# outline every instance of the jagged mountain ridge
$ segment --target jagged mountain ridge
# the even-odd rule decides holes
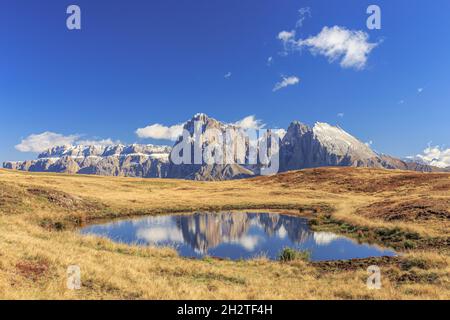
[[[3,164],[4,168],[28,171],[41,172],[58,172],[86,174],[94,174],[110,176],[153,177],[167,177],[169,168],[169,155],[172,148],[167,146],[144,145],[132,144],[134,145],[92,146],[86,146],[82,145],[72,146],[71,145],[54,147],[40,154],[36,160],[12,162],[7,162]]]
[[[174,147],[136,144],[128,145],[112,145],[108,146],[94,145],[58,146],[41,153],[36,160],[3,163],[3,168],[31,171],[58,172],[115,176],[122,176],[152,178],[173,178],[197,180],[225,180],[249,177],[260,174],[260,166],[247,164],[245,159],[236,159],[234,164],[219,164],[209,165],[204,162],[197,164],[175,164],[171,158],[171,151],[181,143],[182,136],[175,142]],[[328,166],[347,166],[410,170],[426,172],[443,171],[443,170],[424,164],[408,162],[386,155],[380,155],[374,152],[371,148],[348,133],[341,128],[318,122],[312,128],[295,120],[289,127],[285,135],[280,142],[279,157],[280,172],[309,168]],[[194,123],[200,123],[200,143],[202,151],[215,141],[207,138],[205,132],[209,129],[215,129],[224,134],[227,129],[240,129],[236,125],[223,123],[204,114],[196,114],[192,119],[185,123],[184,127],[193,137],[195,132]],[[194,142],[191,141],[191,158],[194,159]],[[247,140],[245,146],[247,153],[248,145]]]

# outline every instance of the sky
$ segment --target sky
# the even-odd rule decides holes
[[[286,128],[294,119],[312,125],[317,121],[338,125],[377,151],[400,157],[420,154],[441,157],[450,164],[450,2],[446,0],[371,0],[312,0],[126,0],[109,1],[101,0],[0,0],[0,161],[32,159],[46,146],[59,143],[112,142],[169,144],[180,125],[199,111],[224,122],[264,123],[267,128]],[[81,30],[68,30],[66,8],[73,3],[81,8]],[[370,30],[367,26],[367,7],[374,4],[381,8],[381,29]]]

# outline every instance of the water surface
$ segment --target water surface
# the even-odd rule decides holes
[[[280,252],[283,248],[288,247],[310,251],[312,261],[361,258],[396,255],[394,251],[367,244],[359,244],[354,240],[328,232],[317,232],[311,231],[306,218],[273,213],[198,213],[190,215],[168,215],[118,221],[97,225],[92,225],[81,229],[81,234],[92,234],[106,237],[121,243],[144,245],[169,246],[175,247],[181,256],[199,258],[206,256],[234,259],[247,259],[262,255],[272,259],[277,259]]]

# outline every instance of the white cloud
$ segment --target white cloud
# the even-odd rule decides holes
[[[232,125],[239,127],[245,130],[255,130],[262,129],[266,128],[266,125],[262,120],[256,119],[254,115],[250,115],[236,122],[232,123]],[[282,128],[278,129],[278,128],[274,129],[271,129],[271,132],[276,133],[280,139],[284,139],[283,138],[286,134],[286,130]]]
[[[320,54],[326,56],[330,61],[334,61],[340,59],[340,65],[344,68],[350,68],[363,69],[366,65],[370,53],[378,44],[369,42],[369,35],[362,31],[355,31],[349,30],[343,27],[335,26],[330,28],[324,27],[321,32],[317,35],[304,40],[299,40],[299,46],[307,46],[313,54]]]
[[[397,103],[401,105],[404,104],[405,104],[405,100],[401,100]]]
[[[365,145],[369,147],[371,147],[373,145],[373,141],[371,140],[365,143]]]
[[[176,227],[169,227],[166,226],[162,227],[156,227],[137,229],[136,236],[140,239],[145,239],[148,243],[153,244],[157,244],[161,242],[176,242],[180,243],[184,241],[183,236],[180,230]]]
[[[314,240],[317,245],[320,246],[324,246],[328,245],[332,242],[340,238],[339,237],[339,236],[329,232],[315,232],[313,235]]]
[[[178,137],[182,135],[183,129],[183,124],[174,125],[169,127],[159,124],[155,124],[142,128],[138,128],[136,131],[137,136],[140,138],[150,138],[160,140],[170,140],[175,141]]]
[[[232,124],[243,129],[260,129],[264,127],[266,125],[260,120],[256,119],[254,115],[250,115]]]
[[[274,88],[273,89],[274,92],[286,87],[289,86],[298,84],[300,81],[300,79],[299,78],[295,76],[285,77],[283,76],[281,81],[275,84]]]
[[[297,31],[294,30],[290,31],[282,31],[279,33],[277,38],[282,42],[284,47],[284,51],[279,54],[283,56],[284,56],[288,55],[288,51],[293,49],[296,45],[295,36],[296,36],[296,32]]]
[[[283,139],[287,132],[285,129],[281,128],[282,129],[274,129],[271,131],[275,133],[280,137],[278,138]]]
[[[271,55],[267,60],[267,64],[268,66],[272,65],[273,61],[273,57]]]
[[[310,7],[307,7],[299,9],[299,19],[298,19],[296,24],[296,28],[300,28],[303,26],[303,22],[309,17],[309,19],[312,15],[311,16],[311,11]]]
[[[21,152],[30,152],[39,153],[56,146],[69,145],[74,144],[79,137],[78,135],[73,135],[65,136],[61,134],[56,133],[47,131],[40,134],[32,134],[27,137],[21,141],[22,142],[14,147]]]
[[[418,88],[417,91],[419,94],[423,92],[424,88]]]
[[[233,73],[229,72],[225,74],[224,77],[225,79],[229,79],[232,75],[232,74]]]
[[[257,236],[250,236],[246,235],[236,240],[231,240],[230,243],[237,244],[241,245],[245,250],[250,251],[250,252],[255,250],[255,249],[259,244],[259,243],[263,241],[263,239],[261,237]]]
[[[380,43],[369,43],[369,36],[366,32],[350,30],[344,27],[335,26],[333,27],[324,27],[320,33],[315,36],[304,39],[295,40],[295,30],[290,32],[286,31],[279,32],[278,39],[282,41],[285,49],[300,49],[304,47],[308,48],[313,55],[322,55],[328,58],[330,62],[340,60],[340,65],[344,68],[365,69],[369,55],[372,51]]]
[[[450,167],[450,148],[446,149],[442,147],[438,146],[429,146],[424,150],[422,154],[419,154],[415,156],[407,157],[412,160],[417,161],[441,168],[445,168]]]
[[[278,35],[278,39],[284,42],[287,42],[294,39],[296,34],[295,30],[291,30],[293,31],[281,31]]]
[[[70,135],[66,136],[62,134],[47,131],[43,133],[37,134],[31,134],[26,138],[21,141],[22,142],[14,147],[21,152],[27,152],[40,153],[45,151],[53,147],[59,146],[70,145],[91,145],[104,146],[118,144],[121,142],[119,141],[113,141],[112,139],[88,140],[79,140],[81,136],[77,134]]]
[[[343,118],[345,114],[343,113],[339,113],[336,115],[340,118]]]

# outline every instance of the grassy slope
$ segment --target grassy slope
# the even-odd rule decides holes
[[[150,179],[117,178],[22,172],[0,170],[0,298],[37,298],[41,299],[66,298],[116,298],[139,299],[189,298],[274,299],[350,298],[377,299],[426,298],[450,299],[450,254],[448,250],[450,223],[450,174],[427,174],[369,169],[337,168],[325,168],[287,173],[276,176],[225,182],[202,182]],[[171,249],[141,248],[115,244],[107,240],[81,236],[73,231],[76,225],[98,219],[134,215],[201,210],[242,210],[247,209],[270,209],[285,210],[314,217],[314,228],[341,232],[353,237],[394,246],[405,254],[399,259],[329,263],[310,263],[299,261],[289,263],[271,262],[262,258],[249,261],[190,260],[178,257]],[[73,264],[81,265],[83,290],[71,291],[66,289],[66,267]],[[383,289],[374,291],[366,288],[366,267],[371,264],[379,264],[382,270]]]

